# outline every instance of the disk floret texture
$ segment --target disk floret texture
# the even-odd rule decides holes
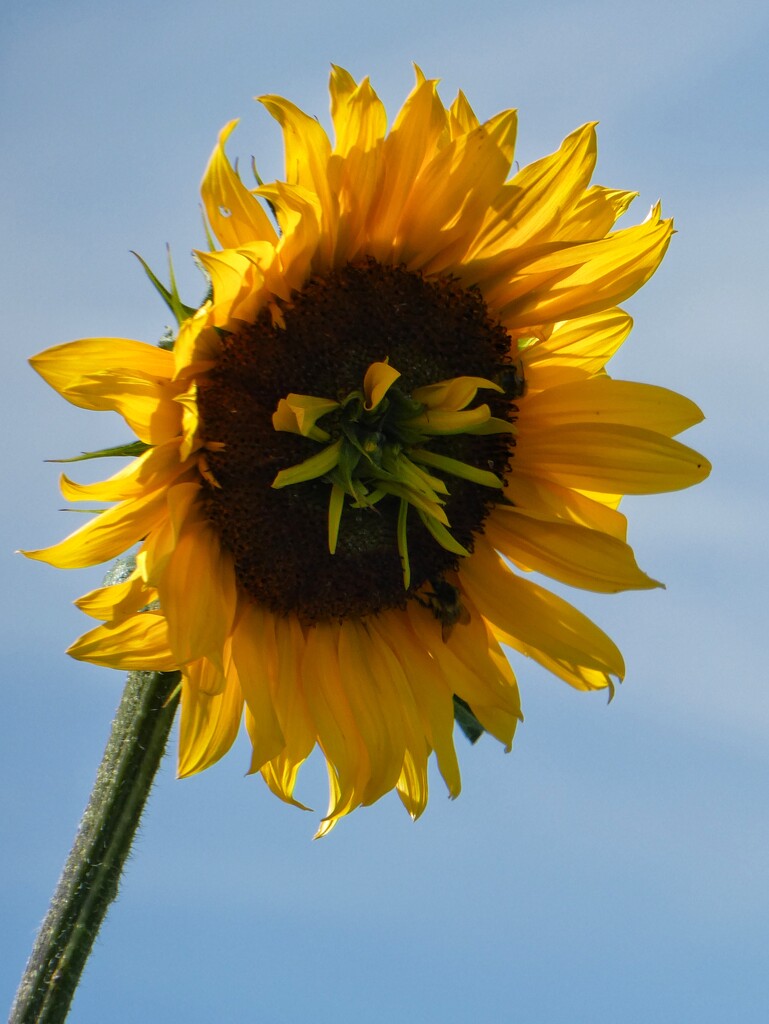
[[[224,151],[235,121],[221,132],[201,185],[211,247],[195,255],[209,279],[209,298],[192,309],[150,275],[179,320],[172,350],[129,339],[92,338],[57,346],[31,360],[45,380],[77,407],[119,412],[135,435],[121,450],[131,461],[107,481],[82,485],[62,476],[64,498],[108,505],[62,542],[27,555],[64,568],[92,565],[135,550],[135,568],[125,580],[89,592],[76,604],[99,623],[70,647],[72,656],[107,667],[181,672],[180,775],[201,771],[229,750],[244,719],[253,750],[250,766],[282,800],[303,807],[294,793],[300,766],[320,746],[328,768],[330,801],[317,834],[324,835],[340,817],[394,789],[413,818],[426,808],[431,753],[452,797],[460,791],[453,716],[472,739],[486,730],[509,750],[522,711],[507,648],[533,659],[578,690],[610,689],[625,674],[621,653],[607,635],[565,600],[529,577],[532,571],[575,587],[606,593],[660,586],[637,566],[618,505],[622,495],[670,491],[700,482],[710,470],[705,458],[673,438],[702,418],[693,402],[661,387],[611,379],[605,366],[630,332],[631,318],[617,306],[652,277],[673,233],[657,204],[641,224],[617,229],[635,194],[590,184],[596,157],[595,125],[579,127],[549,156],[513,171],[517,114],[509,109],[481,124],[461,92],[448,108],[422,72],[391,127],[372,85],[334,67],[330,78],[332,133],[281,96],[260,97],[285,134],[285,179],[268,184],[243,181]]]

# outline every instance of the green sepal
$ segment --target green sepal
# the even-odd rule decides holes
[[[456,540],[446,527],[433,516],[425,514],[420,508],[417,508],[418,515],[435,540],[446,550],[452,553],[465,557],[469,557],[470,553],[460,542]]]
[[[397,388],[393,388],[388,391],[388,397],[393,408],[392,418],[396,420],[402,420],[414,418],[424,411],[425,407],[424,404],[405,394]]]
[[[459,727],[471,744],[475,744],[480,737],[486,730],[476,717],[471,708],[467,703],[455,694],[453,695],[454,715],[454,719]]]
[[[108,510],[106,504],[104,507],[98,508],[78,508],[64,507],[59,509],[57,511],[80,514],[87,514],[98,515]]]
[[[251,170],[255,180],[256,180],[258,187],[263,187],[265,183],[257,169],[256,161],[254,155],[251,158]]]
[[[365,508],[372,508],[380,501],[384,498],[389,496],[386,492],[379,488],[372,491],[356,492],[360,494],[355,501],[351,502],[351,507],[356,509]]]
[[[204,231],[208,247],[208,251],[212,252],[216,250],[216,242],[212,235],[202,204],[200,208]],[[198,259],[194,261],[203,269],[202,264]]]
[[[345,493],[343,488],[336,484],[332,484],[329,502],[328,521],[328,542],[329,552],[333,555],[336,550],[339,530],[343,509]]]
[[[411,573],[408,549],[407,520],[409,505],[407,499],[401,498],[397,523],[397,540],[403,578],[404,589],[408,591],[411,581]]]
[[[355,469],[361,457],[365,457],[369,463],[376,464],[372,457],[378,450],[374,447],[367,448],[359,436],[360,430],[356,422],[345,422],[343,419],[339,426],[347,442],[343,447],[347,453],[345,457],[345,466],[349,467],[350,473]]]
[[[196,308],[188,306],[181,301],[177,286],[170,251],[167,247],[169,268],[170,289],[163,285],[143,258],[136,251],[131,252],[138,259],[149,279],[175,317],[179,326],[196,312]]]
[[[396,478],[406,485],[433,499],[442,505],[443,501],[439,495],[449,496],[448,488],[443,480],[428,473],[409,459],[407,455],[403,454],[396,459],[393,471]]]
[[[273,481],[271,486],[276,489],[317,478],[331,472],[337,465],[342,447],[342,440],[338,439],[334,444],[330,445],[301,463],[280,471]]]
[[[137,457],[141,455],[152,446],[142,441],[138,440],[137,441],[113,447],[92,452],[82,453],[78,456],[60,459],[47,459],[46,462],[55,463],[66,463],[77,462],[96,458],[117,457]]]
[[[340,448],[338,462],[335,468],[335,474],[342,487],[347,494],[357,497],[360,492],[360,487],[356,487],[356,482],[352,478],[363,453],[359,445],[346,444],[342,443]]]
[[[440,470],[451,475],[465,479],[484,486],[501,489],[503,485],[502,481],[493,473],[487,470],[483,470],[453,458],[435,453],[425,449],[418,449],[412,448],[409,453],[409,457],[413,460]]]
[[[377,478],[378,489],[395,496],[406,500],[418,510],[424,512],[427,516],[448,526],[449,522],[441,506],[430,500],[428,496],[422,494],[396,480]]]
[[[258,184],[258,187],[263,187],[265,183],[258,172],[256,164],[255,157],[252,156],[251,161],[251,169],[254,177]],[[264,201],[270,210],[277,227],[278,221],[277,210],[274,204],[270,200],[262,196],[260,198]],[[211,246],[212,250],[215,246]]]
[[[476,435],[489,435],[505,433],[509,433],[515,435],[517,432],[515,425],[496,417],[491,417],[485,422],[473,427],[468,427],[465,433]]]

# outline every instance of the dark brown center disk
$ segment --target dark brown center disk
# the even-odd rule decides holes
[[[360,387],[369,364],[386,360],[402,374],[396,385],[407,394],[421,386],[466,374],[510,382],[509,338],[504,328],[490,317],[480,293],[449,278],[433,279],[368,259],[312,280],[282,308],[285,328],[275,327],[267,313],[254,323],[224,337],[221,355],[198,397],[204,439],[224,443],[224,450],[208,455],[210,467],[220,487],[208,489],[208,514],[234,558],[239,585],[254,599],[280,614],[294,613],[305,623],[367,615],[404,604],[407,597],[427,581],[439,580],[458,560],[433,539],[412,508],[408,518],[408,545],[412,577],[410,591],[404,589],[396,535],[399,500],[385,496],[373,509],[355,509],[345,504],[335,555],[329,553],[327,534],[330,483],[319,479],[278,489],[270,487],[277,473],[321,451],[317,442],[273,428],[272,417],[279,401],[291,392],[339,400]],[[445,478],[449,493],[445,508],[454,537],[469,550],[499,492],[452,477]],[[430,439],[431,450],[501,475],[506,470],[512,441],[509,435],[463,436]],[[509,394],[483,390],[477,399],[490,404],[493,415],[512,420],[515,410]]]

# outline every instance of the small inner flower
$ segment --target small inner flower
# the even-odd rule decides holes
[[[500,491],[510,455],[515,407],[511,402],[520,385],[508,356],[509,338],[504,328],[491,319],[479,293],[449,278],[427,279],[418,273],[369,261],[349,265],[312,281],[273,317],[266,311],[257,322],[225,336],[222,354],[198,400],[204,439],[224,446],[208,456],[211,473],[218,486],[209,488],[208,514],[234,557],[239,584],[255,599],[281,614],[295,613],[305,623],[362,616],[402,605],[427,583],[433,586],[468,553]]]

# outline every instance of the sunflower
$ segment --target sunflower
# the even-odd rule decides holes
[[[656,205],[641,225],[613,229],[635,194],[589,184],[596,157],[595,125],[587,124],[568,136],[557,151],[511,175],[517,115],[510,109],[480,124],[462,92],[447,109],[422,72],[389,131],[383,105],[369,84],[334,66],[330,80],[333,143],[319,123],[281,96],[260,97],[285,134],[285,181],[247,186],[224,154],[235,120],[222,130],[201,184],[207,221],[220,246],[196,254],[210,282],[208,299],[195,310],[151,276],[180,321],[172,348],[113,338],[86,339],[48,349],[31,361],[43,378],[76,407],[120,412],[138,440],[112,452],[133,456],[125,468],[104,482],[82,485],[62,476],[64,498],[110,504],[63,542],[26,554],[61,568],[93,566],[139,545],[128,578],[88,593],[75,603],[98,624],[69,648],[75,658],[114,668],[181,672],[180,776],[206,769],[230,749],[244,716],[253,751],[250,765],[278,797],[294,805],[298,769],[318,744],[329,768],[330,802],[319,835],[357,806],[371,804],[394,787],[413,818],[426,807],[431,752],[452,798],[461,788],[453,736],[455,715],[471,738],[486,730],[509,750],[521,715],[517,683],[503,646],[528,656],[580,691],[610,688],[625,670],[617,646],[578,610],[528,577],[531,570],[576,587],[604,593],[659,586],[637,566],[617,504],[621,495],[675,490],[701,481],[710,469],[704,458],[672,437],[702,419],[692,401],[657,386],[612,380],[604,368],[632,328],[629,316],[617,307],[657,270],[673,231]]]

